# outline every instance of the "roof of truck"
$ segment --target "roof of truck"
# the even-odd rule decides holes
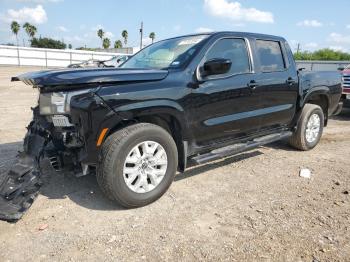
[[[276,40],[278,41],[285,40],[283,37],[279,36],[264,34],[247,32],[229,31],[216,31],[214,32],[207,32],[192,34],[185,35],[174,37],[172,38],[184,37],[188,36],[205,35],[209,35],[213,36],[220,35],[226,36],[224,35],[230,35],[244,37],[251,37],[260,39],[267,39]]]

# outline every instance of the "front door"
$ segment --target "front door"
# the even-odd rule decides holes
[[[229,72],[223,75],[214,75],[204,78],[198,88],[194,89],[192,93],[190,119],[196,139],[196,143],[201,146],[241,137],[247,136],[258,131],[260,121],[259,117],[256,113],[259,108],[259,96],[255,88],[254,80],[255,74],[253,74],[247,40],[240,38],[223,38],[216,41],[208,51],[202,61],[201,66],[206,61],[217,58],[231,59],[232,64]]]

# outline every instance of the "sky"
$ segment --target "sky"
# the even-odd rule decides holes
[[[150,43],[149,32],[156,32],[156,41],[171,37],[199,32],[216,31],[240,31],[262,33],[283,36],[288,40],[294,52],[299,42],[301,50],[313,51],[318,49],[327,47],[341,51],[350,52],[350,31],[349,0],[296,0],[292,1],[272,0],[133,0],[122,1],[113,0],[0,0],[0,43],[15,43],[15,38],[10,29],[10,23],[15,20],[22,24],[26,22],[34,24],[38,28],[37,36],[50,37],[72,44],[74,48],[82,46],[95,47],[102,46],[96,32],[100,27],[105,31],[105,35],[113,42],[118,39],[122,40],[121,33],[123,29],[127,30],[129,35],[128,46],[139,46],[140,39],[139,28],[142,20],[144,25],[144,43]],[[20,45],[28,44],[28,38],[22,28],[19,34]]]

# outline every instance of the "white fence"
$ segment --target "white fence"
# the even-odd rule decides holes
[[[117,55],[124,55],[121,53],[115,53],[99,52],[76,50],[70,50],[50,49],[38,48],[24,47],[8,46],[0,45],[0,65],[42,66],[45,67],[65,67],[73,63],[77,63],[91,59],[103,60],[107,60]]]
[[[296,61],[297,67],[300,68],[304,68],[309,71],[337,71],[339,67],[340,68],[343,68],[349,65],[350,65],[350,61],[315,61],[299,60],[301,61]]]

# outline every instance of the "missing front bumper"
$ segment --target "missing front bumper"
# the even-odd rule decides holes
[[[0,220],[13,221],[19,220],[32,204],[37,196],[42,185],[42,181],[43,175],[40,168],[40,161],[45,157],[49,160],[53,168],[57,171],[67,171],[72,172],[78,176],[87,174],[89,170],[89,166],[80,164],[79,153],[83,147],[81,139],[73,132],[63,135],[52,123],[47,121],[45,117],[40,115],[38,107],[33,109],[33,119],[27,128],[28,131],[24,139],[23,148],[23,152],[19,153],[15,163],[7,174],[0,174]]]

